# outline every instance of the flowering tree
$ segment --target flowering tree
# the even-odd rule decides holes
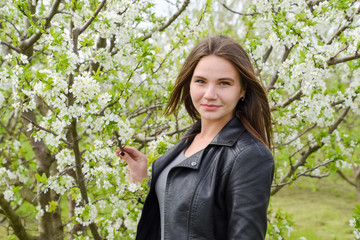
[[[302,176],[321,178],[347,167],[358,168],[359,160],[356,155],[359,138],[348,130],[359,131],[355,122],[359,115],[360,74],[359,65],[360,49],[359,5],[358,1],[318,0],[257,0],[220,2],[196,1],[192,7],[189,0],[160,3],[172,9],[170,15],[160,16],[150,0],[101,0],[70,0],[33,1],[15,0],[10,4],[0,3],[0,40],[1,45],[0,66],[0,215],[18,238],[64,239],[67,233],[70,238],[119,239],[132,239],[147,184],[133,185],[127,182],[127,167],[115,155],[115,148],[133,144],[148,154],[149,164],[171,144],[192,123],[182,113],[165,119],[161,113],[181,63],[196,39],[206,35],[206,31],[233,35],[250,53],[259,77],[267,88],[275,122],[275,154],[277,169],[273,194]],[[270,210],[269,238],[281,237],[290,223],[285,213]]]
[[[88,0],[73,0],[30,1],[16,0],[11,3],[2,2],[0,8],[0,38],[2,49],[0,60],[0,153],[0,215],[9,225],[16,236],[21,239],[33,239],[38,236],[42,239],[63,239],[68,232],[70,238],[117,239],[132,239],[145,192],[140,185],[129,184],[127,180],[127,167],[115,155],[115,148],[135,144],[149,154],[150,163],[171,142],[189,125],[188,118],[174,117],[167,121],[159,112],[166,100],[180,62],[186,52],[182,50],[194,37],[202,34],[202,23],[210,3],[205,1],[197,6],[199,10],[190,9],[188,0],[170,4],[172,14],[165,17],[155,13],[155,7],[152,1]],[[187,17],[191,12],[192,18]]]
[[[284,186],[290,184],[301,176],[323,178],[332,173],[338,173],[356,187],[360,197],[359,133],[360,60],[360,5],[359,1],[343,0],[290,0],[250,0],[248,1],[228,1],[219,3],[215,11],[222,13],[213,17],[213,29],[232,33],[245,47],[252,57],[258,75],[267,89],[274,121],[274,146],[277,171],[271,194],[275,194]],[[276,213],[271,216],[280,216],[277,229],[270,227],[271,232],[270,237],[285,230],[284,214]],[[342,170],[353,167],[355,180],[351,182]]]

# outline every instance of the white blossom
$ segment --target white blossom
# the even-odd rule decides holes
[[[5,99],[2,93],[0,91],[0,105],[2,105],[5,101]]]
[[[133,183],[129,183],[128,188],[128,189],[130,192],[134,192],[138,190],[139,190],[140,185]]]
[[[137,222],[131,219],[131,218],[127,218],[124,220],[124,224],[127,228],[128,229],[134,231],[136,231],[137,226]]]
[[[13,56],[9,53],[4,57],[5,61],[9,61],[8,62],[12,60]]]
[[[95,205],[90,205],[89,215],[89,219],[92,220],[96,219],[97,215],[97,209]]]
[[[38,219],[44,215],[44,211],[39,204],[36,208],[37,210],[36,219]]]
[[[356,221],[355,219],[351,219],[349,220],[349,224],[351,227],[355,227]]]
[[[100,90],[100,86],[98,82],[94,79],[88,73],[84,73],[83,75],[76,76],[74,80],[74,84],[73,84],[71,89],[69,91],[73,93],[77,103],[81,103],[83,104],[89,101],[94,98],[96,94],[98,94]]]
[[[75,164],[75,158],[73,154],[69,149],[65,148],[64,148],[57,154],[56,154],[55,158],[57,161],[57,168],[60,170],[66,167],[66,166],[70,166]]]
[[[28,64],[29,63],[28,58],[26,55],[20,54],[19,57],[20,57],[20,61],[24,64]]]
[[[4,199],[10,202],[10,201],[15,200],[14,194],[13,190],[9,189],[6,189],[4,192]]]
[[[355,235],[355,239],[360,239],[360,230],[357,229],[353,231],[354,235]]]

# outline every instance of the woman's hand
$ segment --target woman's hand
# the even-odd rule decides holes
[[[142,153],[135,148],[133,147],[124,147],[122,152],[118,147],[116,151],[117,154],[120,158],[125,160],[128,165],[129,169],[129,178],[130,182],[135,183],[139,183],[143,181],[143,179],[148,178],[147,165],[147,156]]]

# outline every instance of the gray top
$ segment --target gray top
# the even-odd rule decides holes
[[[160,211],[161,225],[161,239],[163,240],[164,238],[164,209],[165,191],[167,178],[168,174],[172,167],[176,166],[178,164],[187,158],[184,154],[183,150],[173,161],[169,163],[169,165],[164,168],[160,174],[157,180],[155,185],[155,189],[159,204]]]

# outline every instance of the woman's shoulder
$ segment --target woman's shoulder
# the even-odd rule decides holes
[[[267,157],[272,158],[273,156],[271,152],[268,147],[264,145],[264,144],[251,134],[247,131],[245,130],[241,136],[238,139],[234,147],[234,151],[238,152],[236,153],[237,156],[241,155],[245,156],[246,155],[253,155],[259,157]]]
[[[273,156],[271,152],[263,143],[253,136],[246,130],[237,140],[233,146],[228,148],[228,151],[231,151],[231,154],[226,154],[227,158],[222,160],[220,164],[221,166],[221,176],[233,173],[237,176],[241,178],[242,174],[237,174],[240,172],[244,173],[247,172],[251,172],[257,169],[256,171],[273,171],[274,165],[274,160]]]

